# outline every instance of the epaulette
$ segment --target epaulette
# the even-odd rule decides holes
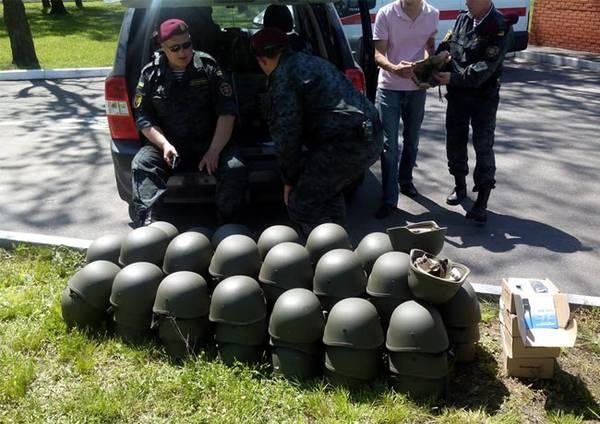
[[[200,51],[194,51],[194,54],[193,63],[197,70],[198,69],[203,69],[206,62],[209,62],[216,63],[216,61],[212,56],[207,53]]]

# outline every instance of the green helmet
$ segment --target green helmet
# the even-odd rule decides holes
[[[307,239],[306,246],[311,258],[311,263],[316,264],[325,253],[334,249],[353,249],[348,235],[345,229],[340,225],[333,223],[326,223],[316,226],[310,233]]]
[[[259,275],[259,280],[262,284],[276,286],[284,290],[295,288],[312,288],[313,271],[308,252],[304,247],[296,243],[288,242],[284,242],[272,248],[264,259]]]
[[[208,269],[213,253],[212,246],[209,239],[205,235],[194,232],[186,232],[176,236],[169,244],[164,255],[163,271],[167,274],[173,273],[179,271],[189,271],[204,275]]]
[[[236,275],[243,275],[255,278],[258,274],[260,269],[261,263],[260,255],[256,243],[250,237],[238,234],[229,236],[218,245],[211,260],[209,268],[210,276],[220,279]]]
[[[387,252],[379,257],[376,261],[369,276],[366,290],[368,294],[374,297],[381,297],[407,300],[412,298],[412,294],[408,286],[409,262],[409,258],[408,254],[401,252]]]
[[[110,302],[114,309],[114,320],[129,327],[138,329],[145,328],[150,328],[152,315],[152,311],[157,289],[164,276],[159,267],[151,263],[145,262],[137,262],[123,268],[116,276],[113,283],[110,299]]]
[[[316,295],[341,299],[351,297],[361,297],[365,292],[367,281],[367,277],[358,257],[353,251],[344,249],[335,249],[324,254],[316,265],[313,281],[313,290]]]
[[[432,399],[437,399],[445,393],[447,389],[448,381],[448,377],[436,378],[426,378],[408,375],[393,375],[390,379],[391,384],[397,392],[407,395],[415,399],[421,399],[425,398]]]
[[[62,291],[61,302],[61,309],[63,318],[68,328],[78,327],[79,328],[97,328],[105,321],[108,316],[106,312],[93,307],[68,286]]]
[[[310,355],[318,355],[322,356],[324,349],[321,339],[313,343],[306,344],[304,343],[289,343],[284,341],[280,339],[275,339],[271,337],[269,339],[269,345],[273,347],[278,347],[287,349],[291,349],[306,353]]]
[[[258,283],[254,279],[247,276],[237,275],[225,279],[218,284],[213,293],[210,306],[209,319],[213,322],[220,322],[238,325],[248,325],[259,321],[265,319],[266,315],[266,307],[264,295]]]
[[[382,352],[378,349],[355,349],[346,347],[332,346],[325,346],[325,368],[329,371],[341,376],[364,381],[372,380],[380,373],[383,363],[383,357]]]
[[[480,335],[479,328],[478,324],[470,326],[466,327],[446,327],[447,331],[449,340],[452,345],[458,344],[473,343],[480,341]]]
[[[313,355],[294,349],[274,346],[271,350],[272,365],[274,373],[290,379],[305,379],[317,377],[322,373],[322,357],[319,355]]]
[[[179,233],[179,232],[176,226],[168,222],[164,221],[157,221],[152,223],[148,226],[155,228],[158,228],[165,232],[170,240],[171,240],[176,237]]]
[[[264,346],[245,345],[230,343],[217,343],[217,351],[219,359],[226,365],[231,366],[238,362],[243,364],[252,365],[260,363],[262,361],[264,354]]]
[[[359,298],[348,298],[340,301],[334,305],[329,314],[325,327],[323,337],[323,343],[327,346],[336,346],[362,350],[373,349],[377,349],[383,345],[384,341],[384,334],[376,308],[367,300]]]
[[[268,337],[267,328],[267,322],[266,317],[254,323],[245,325],[233,324],[222,322],[217,322],[215,326],[215,340],[219,343],[231,343],[252,346],[260,346],[265,344]]]
[[[127,234],[122,244],[119,259],[119,265],[124,266],[138,262],[150,262],[161,267],[165,252],[170,240],[167,234],[163,231],[155,227],[146,226],[138,228],[133,230]]]
[[[103,260],[111,262],[118,265],[118,261],[122,243],[124,239],[124,235],[106,235],[98,238],[93,241],[88,248],[86,254],[86,262],[89,263],[99,260]]]
[[[433,304],[441,304],[447,302],[455,296],[457,292],[465,281],[470,272],[469,268],[461,264],[446,259],[442,259],[418,249],[413,249],[410,253],[408,285],[415,298],[420,299]]]
[[[302,288],[297,288],[286,291],[278,298],[272,310],[269,322],[269,333],[272,338],[276,340],[281,340],[288,343],[310,344],[318,341],[322,338],[325,324],[325,321],[320,303],[316,295],[310,291]]]
[[[114,263],[102,260],[98,260],[88,264],[74,275],[69,281],[68,285],[70,289],[78,294],[79,296],[93,307],[101,311],[107,311],[110,306],[109,300],[114,279],[121,269]]]
[[[191,319],[187,320],[164,316],[161,316],[158,321],[158,336],[166,351],[173,359],[181,359],[198,352],[207,342],[210,327],[207,316],[197,319]]]
[[[212,244],[214,249],[216,249],[222,240],[232,235],[244,235],[252,239],[253,239],[253,234],[251,230],[246,226],[241,224],[235,224],[226,224],[219,227],[214,233],[211,239]]]
[[[260,236],[257,243],[261,257],[264,259],[270,249],[279,244],[285,242],[292,242],[297,243],[301,240],[298,234],[292,227],[281,225],[274,225],[264,230]]]
[[[388,352],[389,364],[389,370],[394,374],[408,375],[426,378],[441,378],[447,376],[449,372],[448,356],[446,350],[444,352],[433,354],[418,352]]]
[[[453,327],[465,327],[475,325],[481,321],[481,314],[479,301],[476,292],[468,281],[464,282],[455,295],[446,303],[439,305],[439,310],[446,326]]]
[[[392,245],[389,237],[387,234],[380,232],[376,232],[366,235],[360,242],[355,250],[355,251],[368,275],[370,273],[375,262],[384,253],[393,251]]]
[[[386,230],[390,238],[393,247],[395,251],[400,251],[408,253],[413,249],[420,249],[432,254],[436,255],[442,250],[447,229],[446,227],[439,227],[435,221],[428,221],[408,225],[403,227],[393,227]]]
[[[406,301],[397,307],[391,316],[386,339],[386,348],[392,352],[408,352],[439,353],[448,349],[449,343],[448,336],[442,319],[438,311],[434,307],[422,304],[415,301]]]
[[[158,287],[154,303],[153,310],[155,314],[172,316],[181,319],[193,319],[208,315],[210,302],[207,284],[203,277],[195,273],[187,271],[179,271],[165,277]]]
[[[470,363],[475,360],[477,355],[477,351],[475,343],[458,343],[453,346],[452,349],[454,357],[456,363]]]

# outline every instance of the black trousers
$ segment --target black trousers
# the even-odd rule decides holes
[[[479,189],[495,187],[495,155],[493,150],[497,111],[499,100],[498,90],[484,96],[479,96],[469,92],[451,91],[446,96],[448,103],[446,115],[446,147],[449,173],[455,176],[465,176],[469,173],[467,147],[469,136],[469,125],[473,131],[473,144],[476,155],[475,169],[473,173],[474,183]]]
[[[133,159],[132,167],[133,204],[139,220],[143,220],[147,211],[157,203],[166,190],[168,179],[174,172],[163,158],[162,151],[152,144],[147,144],[140,149]],[[220,155],[218,167],[215,176],[217,180],[216,195],[215,200],[220,219],[225,222],[230,221],[238,214],[242,212],[248,180],[247,169],[240,157],[238,150],[234,146],[226,145]],[[180,155],[180,163],[177,168],[177,172],[198,171],[197,167],[205,151],[177,148]]]

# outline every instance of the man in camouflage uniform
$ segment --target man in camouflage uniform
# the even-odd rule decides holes
[[[284,199],[290,218],[307,234],[317,225],[327,222],[341,223],[345,217],[345,206],[343,192],[361,178],[366,169],[375,162],[382,150],[382,132],[376,109],[334,65],[321,58],[291,51],[286,34],[276,28],[264,28],[252,38],[252,46],[260,66],[269,78],[270,109],[268,114],[269,130],[277,148],[284,187]]]
[[[497,11],[490,0],[466,0],[468,11],[460,13],[453,28],[446,36],[438,48],[438,52],[448,51],[451,60],[444,72],[438,73],[436,77],[440,84],[447,85],[446,144],[449,172],[455,177],[455,188],[446,200],[449,205],[458,205],[466,196],[466,176],[468,172],[467,144],[470,124],[473,129],[473,143],[476,154],[476,163],[473,175],[475,188],[478,193],[474,206],[467,212],[466,217],[482,223],[487,220],[487,204],[491,190],[495,187],[495,159],[493,150],[497,108],[499,100],[500,77],[502,73],[502,64],[508,45],[510,27],[501,13]]]
[[[175,169],[185,171],[201,170],[217,178],[216,202],[220,220],[225,222],[233,219],[235,213],[240,212],[247,182],[247,171],[236,150],[229,142],[233,128],[236,110],[232,87],[225,79],[216,61],[207,54],[193,50],[187,25],[179,19],[168,19],[160,25],[157,36],[162,50],[143,69],[136,90],[134,105],[137,127],[149,142],[141,148],[132,161],[133,204],[137,215],[136,226],[148,224],[156,218],[156,204],[166,189],[166,182]]]

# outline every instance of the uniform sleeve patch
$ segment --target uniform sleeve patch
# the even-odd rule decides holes
[[[452,29],[449,29],[443,39],[442,42],[446,42],[449,41],[452,35]]]
[[[144,83],[143,81],[139,81],[137,87],[142,88],[144,87]]]
[[[134,106],[137,110],[140,106],[142,101],[142,97],[144,97],[140,94],[136,94],[134,100]]]
[[[231,96],[233,92],[232,87],[229,83],[225,82],[224,82],[220,84],[219,89],[220,93],[224,96],[226,97],[230,97]]]
[[[472,69],[477,72],[482,72],[489,68],[485,62],[476,62],[478,63],[474,64]]]
[[[497,56],[499,54],[500,50],[498,46],[491,46],[486,49],[486,55],[489,59],[490,58]]]

